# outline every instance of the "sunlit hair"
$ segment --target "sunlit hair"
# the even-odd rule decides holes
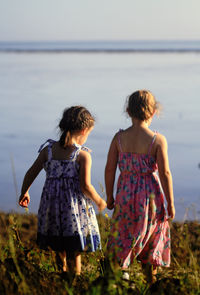
[[[64,110],[62,118],[58,126],[59,126],[61,133],[60,139],[59,142],[62,147],[66,146],[70,144],[71,144],[71,138],[72,134],[78,131],[84,130],[86,128],[90,128],[94,126],[95,119],[94,118],[91,114],[85,107],[81,106],[73,106]]]
[[[155,113],[159,114],[160,109],[161,107],[159,102],[157,102],[154,96],[150,91],[146,90],[138,90],[130,95],[127,100],[126,105],[126,111],[130,117],[135,118],[142,121],[148,121],[152,116]]]

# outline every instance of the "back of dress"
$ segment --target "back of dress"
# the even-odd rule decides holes
[[[91,200],[84,195],[80,189],[79,170],[79,165],[76,160],[81,149],[87,149],[78,145],[74,145],[74,150],[69,159],[63,160],[56,160],[52,158],[52,146],[56,142],[52,140],[48,140],[48,161],[45,161],[44,168],[46,172],[46,178],[41,198],[38,214],[38,231],[37,242],[41,248],[46,249],[49,245],[53,250],[60,251],[79,251],[94,251],[100,248],[100,236],[96,216]],[[44,145],[42,145],[39,151],[41,150]]]
[[[156,171],[157,171],[157,165],[155,160],[151,155],[151,149],[156,137],[155,133],[147,154],[143,154],[127,152],[123,152],[121,148],[120,137],[120,131],[118,137],[119,145],[120,149],[118,163],[120,173],[117,186],[117,190],[115,204],[115,208],[112,219],[114,223],[111,228],[111,235],[108,246],[116,251],[122,266],[127,267],[134,258],[138,256],[143,263],[150,263],[154,265],[163,265],[168,266],[170,262],[170,252],[169,243],[170,241],[169,228],[164,205],[164,198]]]

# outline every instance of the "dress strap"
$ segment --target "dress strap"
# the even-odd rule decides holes
[[[90,153],[93,151],[87,147],[83,146],[81,146],[81,150],[86,151]]]
[[[71,156],[72,161],[76,161],[77,158],[81,150],[83,150],[91,153],[92,151],[92,150],[84,146],[82,146],[78,144],[75,143],[75,145],[74,143],[75,149]]]
[[[122,151],[122,149],[120,135],[121,131],[123,131],[123,129],[120,129],[118,133],[117,132],[117,136],[119,147],[121,153]]]
[[[153,145],[155,141],[157,134],[154,134],[153,138],[148,150],[148,155],[150,155],[152,148]]]
[[[40,147],[38,151],[39,154],[41,151],[47,143],[49,143],[48,148],[48,161],[52,159],[52,146],[55,141],[51,139],[49,139],[44,142],[46,143],[43,143]]]

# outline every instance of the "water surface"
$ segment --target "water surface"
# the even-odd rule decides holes
[[[110,141],[119,128],[126,128],[131,124],[124,112],[124,105],[127,96],[137,89],[144,88],[151,90],[164,107],[161,117],[153,120],[151,128],[165,135],[168,141],[170,164],[174,181],[175,200],[177,211],[177,219],[184,219],[185,208],[189,208],[189,218],[199,218],[199,209],[200,187],[199,183],[200,171],[198,164],[200,160],[199,153],[200,141],[198,128],[200,121],[199,113],[200,107],[199,95],[200,91],[200,54],[188,51],[184,53],[176,52],[113,52],[65,52],[59,53],[42,51],[14,52],[0,51],[0,58],[0,135],[1,139],[0,152],[0,185],[1,211],[19,210],[16,206],[16,196],[11,165],[11,158],[13,158],[17,185],[19,193],[24,174],[36,157],[40,145],[48,138],[57,139],[59,134],[57,127],[64,108],[76,104],[81,104],[87,107],[96,116],[96,126],[89,138],[86,145],[92,149],[93,166],[92,171],[92,180],[95,187],[100,192],[99,182],[104,185],[104,168]],[[31,197],[30,212],[37,212],[43,183],[45,175],[43,171],[32,186],[30,191]]]

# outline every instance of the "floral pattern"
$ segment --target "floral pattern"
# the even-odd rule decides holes
[[[114,211],[111,222],[111,232],[108,243],[109,251],[114,252],[122,267],[127,268],[136,256],[144,264],[149,263],[158,266],[170,266],[170,230],[164,205],[164,198],[158,177],[156,173],[157,169],[157,165],[155,159],[149,154],[128,153],[120,152],[119,154],[118,165],[121,172],[119,176]]]
[[[75,149],[69,160],[56,160],[52,159],[52,146],[54,142],[53,140],[48,140],[48,161],[43,165],[46,172],[46,178],[42,193],[38,214],[38,231],[37,242],[41,248],[47,248],[49,245],[53,250],[78,251],[95,251],[101,248],[100,237],[95,211],[92,204],[92,201],[81,192],[79,177],[79,165],[76,159],[81,149],[87,150],[88,149],[79,145],[75,145]],[[45,144],[43,144],[39,151],[42,149]]]

